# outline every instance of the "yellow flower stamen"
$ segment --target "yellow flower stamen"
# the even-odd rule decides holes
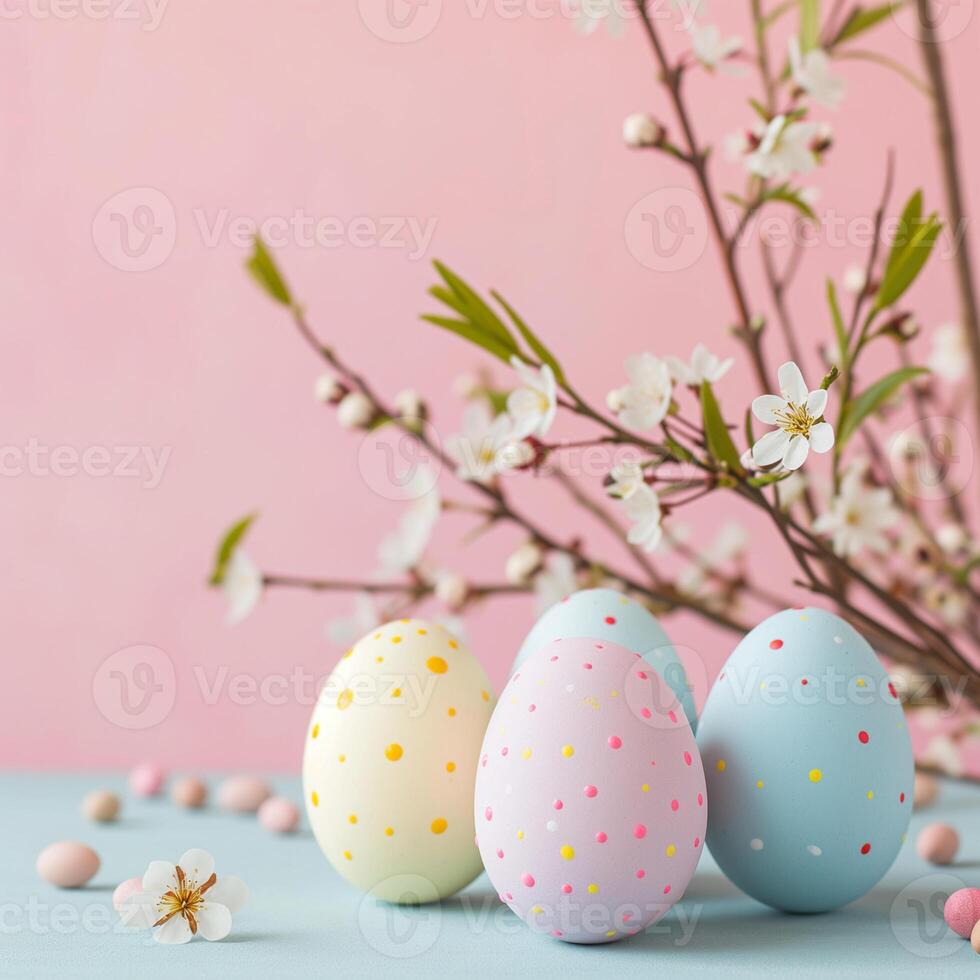
[[[203,883],[199,885],[196,880],[187,878],[185,873],[180,866],[176,866],[176,875],[177,887],[166,892],[158,900],[156,908],[163,915],[153,924],[155,928],[164,924],[176,915],[181,915],[188,924],[192,934],[196,935],[198,929],[197,914],[204,908],[205,902],[204,895],[216,882],[217,878],[214,873]]]
[[[805,405],[797,405],[791,402],[786,402],[787,409],[783,411],[777,411],[773,413],[777,420],[777,425],[792,436],[801,435],[809,439],[811,429],[819,420],[810,414]]]

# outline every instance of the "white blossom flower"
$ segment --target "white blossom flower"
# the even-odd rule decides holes
[[[153,928],[155,941],[166,944],[182,944],[199,934],[209,941],[224,939],[231,931],[233,914],[242,908],[248,897],[248,889],[240,878],[232,876],[218,878],[214,870],[214,860],[210,854],[200,849],[190,849],[175,864],[165,861],[152,861],[142,877],[142,890],[125,901],[121,908],[122,924],[134,928]]]
[[[958,523],[946,522],[936,529],[936,540],[942,550],[948,554],[955,554],[966,550],[969,543],[966,529]]]
[[[652,552],[657,548],[663,538],[662,514],[658,496],[652,488],[645,485],[636,489],[623,503],[626,515],[633,523],[628,532],[627,537],[629,543],[638,547],[647,552]]]
[[[752,402],[752,410],[758,421],[778,427],[767,433],[753,445],[752,453],[756,466],[767,466],[779,463],[787,470],[797,470],[804,464],[811,449],[818,453],[826,453],[834,444],[834,428],[827,422],[822,420],[828,400],[828,392],[824,389],[809,391],[798,366],[793,362],[787,362],[780,367],[778,373],[781,395],[761,395]]]
[[[808,483],[806,477],[798,471],[794,471],[787,477],[778,483],[777,488],[779,503],[782,510],[788,510],[795,504],[803,499]]]
[[[258,568],[241,548],[237,548],[231,555],[222,580],[222,589],[228,605],[226,620],[227,625],[235,625],[243,621],[253,610],[261,597],[263,589],[262,575]]]
[[[527,541],[516,549],[508,558],[505,567],[505,578],[510,584],[518,586],[526,584],[541,567],[544,555],[541,548],[535,541]]]
[[[375,409],[370,399],[360,391],[353,391],[346,395],[338,405],[337,416],[339,424],[343,427],[349,429],[365,428],[375,418]]]
[[[631,384],[609,393],[607,402],[623,423],[629,427],[642,430],[654,428],[666,417],[671,402],[672,384],[670,369],[665,361],[647,352],[626,357],[625,368]]]
[[[959,749],[955,742],[948,735],[937,735],[928,742],[923,757],[924,762],[934,766],[954,777],[962,776],[964,769],[963,763]]]
[[[421,419],[424,414],[424,404],[421,396],[415,389],[407,389],[397,394],[394,400],[394,409],[400,417],[407,419]]]
[[[930,609],[947,625],[954,628],[962,627],[967,619],[969,612],[969,606],[967,600],[962,592],[954,590],[943,583],[935,583],[927,589],[923,597],[924,604]]]
[[[842,282],[844,290],[849,293],[855,295],[863,293],[867,286],[867,273],[864,266],[857,264],[851,264],[845,269]]]
[[[845,96],[846,86],[844,79],[831,73],[830,68],[830,60],[826,52],[819,48],[812,49],[804,55],[801,50],[799,39],[794,35],[789,42],[789,56],[793,78],[797,85],[807,93],[814,102],[829,108],[838,108]]]
[[[607,30],[610,35],[617,38],[623,35],[625,28],[625,20],[622,7],[623,0],[578,0],[575,10],[575,16],[574,25],[577,32],[584,35],[593,34],[604,21]]]
[[[496,457],[496,465],[499,472],[528,466],[535,460],[537,453],[531,443],[525,440],[507,442],[500,449]]]
[[[347,648],[381,624],[382,620],[372,596],[368,593],[361,592],[354,596],[351,616],[332,619],[326,626],[326,635],[334,644]]]
[[[537,611],[539,615],[578,590],[575,560],[567,552],[552,552],[548,558],[544,568],[538,573],[534,580],[534,587]]]
[[[557,411],[557,383],[551,367],[546,365],[536,369],[515,356],[510,360],[522,383],[521,387],[509,393],[507,407],[514,424],[514,435],[518,440],[528,436],[544,437],[553,424]]]
[[[323,403],[330,403],[336,401],[343,393],[345,389],[335,375],[329,372],[326,372],[319,375],[316,379],[314,385],[314,397],[316,401]]]
[[[616,464],[610,472],[610,482],[606,489],[609,495],[619,499],[626,500],[642,487],[646,486],[643,468],[637,460],[629,459]]]
[[[850,466],[842,479],[839,493],[831,500],[830,509],[816,518],[812,527],[816,533],[831,536],[834,552],[845,559],[855,556],[866,549],[882,554],[888,552],[890,545],[886,531],[895,525],[900,513],[895,509],[891,491],[886,488],[870,488],[865,481],[865,465],[859,464]]]
[[[698,344],[694,347],[689,364],[674,355],[665,358],[675,383],[698,387],[704,382],[716,383],[728,372],[735,363],[734,358],[728,358],[723,361],[715,355],[703,344]]]
[[[692,22],[688,27],[693,52],[699,63],[710,71],[717,70],[733,76],[742,74],[744,70],[741,66],[726,63],[729,58],[742,49],[742,39],[736,35],[724,39],[717,25]]]
[[[969,358],[965,334],[959,324],[949,323],[938,328],[934,333],[932,349],[927,364],[932,371],[943,380],[953,383],[960,381],[967,375]]]
[[[818,161],[812,145],[820,130],[816,124],[798,121],[791,121],[784,115],[777,115],[767,124],[760,123],[753,131],[759,144],[746,158],[745,162],[749,172],[764,179],[787,180],[794,175],[808,173],[816,168]]]
[[[489,482],[501,469],[500,451],[514,441],[513,422],[509,414],[503,413],[494,417],[489,405],[484,400],[475,400],[466,405],[463,416],[463,433],[448,438],[446,447],[449,454],[457,464],[457,475],[460,479],[484,483]]]
[[[623,138],[627,146],[634,148],[644,148],[656,146],[662,138],[664,132],[662,126],[648,113],[638,112],[627,116],[623,124]]]
[[[453,392],[459,397],[469,401],[480,393],[481,385],[480,379],[475,375],[471,373],[462,373],[453,380],[452,387]]]
[[[450,572],[444,572],[437,575],[434,591],[436,598],[453,611],[457,611],[464,606],[469,594],[469,586],[465,579],[459,574]]]
[[[740,557],[749,545],[749,536],[744,526],[733,521],[727,521],[721,528],[711,544],[697,553],[697,560],[691,564],[678,576],[677,585],[680,590],[689,595],[696,594],[704,585],[709,572],[718,569]]]
[[[423,557],[441,513],[441,499],[434,475],[428,466],[420,466],[415,469],[405,487],[406,495],[411,501],[395,530],[386,535],[379,545],[378,554],[380,565],[386,572],[401,572],[414,569]]]

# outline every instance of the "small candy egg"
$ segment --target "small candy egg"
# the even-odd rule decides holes
[[[223,809],[235,812],[245,813],[257,811],[260,806],[271,794],[269,787],[264,781],[257,777],[247,776],[236,776],[226,779],[220,786],[218,792],[218,805]]]
[[[40,877],[50,883],[63,888],[75,888],[84,885],[99,871],[100,859],[96,852],[84,844],[72,841],[61,841],[49,845],[42,850],[36,859],[36,869]]]
[[[192,777],[186,777],[175,781],[171,791],[171,799],[177,805],[189,808],[201,808],[207,800],[207,786],[199,779]]]
[[[134,877],[119,884],[113,892],[112,901],[114,907],[117,911],[121,911],[123,903],[133,895],[140,893],[142,890],[142,878]]]
[[[970,936],[971,945],[975,952],[980,953],[980,921],[975,926]]]
[[[918,810],[925,809],[934,803],[939,793],[939,785],[936,779],[926,773],[916,773],[914,783],[914,808]]]
[[[955,859],[959,846],[959,836],[955,829],[947,824],[934,823],[928,825],[920,831],[916,841],[916,848],[920,857],[929,862],[938,865],[948,865]]]
[[[950,928],[963,938],[970,938],[980,918],[980,888],[963,888],[950,895],[944,906],[943,913],[945,921]]]
[[[99,822],[110,822],[116,819],[121,808],[120,798],[113,792],[106,790],[96,790],[87,794],[83,799],[81,809],[83,816],[92,821]]]
[[[296,829],[299,819],[299,811],[295,804],[289,800],[282,797],[272,796],[265,800],[258,809],[258,819],[261,826],[268,831],[280,833],[287,833]]]
[[[158,795],[162,789],[166,778],[166,773],[162,767],[152,763],[142,763],[132,770],[129,777],[129,789],[135,795],[141,797],[150,797]]]

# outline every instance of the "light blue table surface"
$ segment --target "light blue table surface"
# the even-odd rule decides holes
[[[980,789],[946,783],[938,805],[914,817],[908,840],[894,867],[872,893],[836,913],[804,917],[779,914],[742,895],[724,879],[707,852],[683,901],[664,920],[634,939],[600,947],[576,947],[530,933],[496,898],[485,876],[443,905],[401,910],[367,901],[331,871],[307,828],[288,836],[271,836],[251,817],[226,815],[212,808],[197,812],[182,812],[163,798],[147,801],[126,798],[122,818],[113,825],[92,825],[79,816],[79,802],[86,791],[102,786],[123,792],[124,780],[115,776],[0,774],[0,977],[217,977],[480,976],[697,977],[781,976],[887,977],[918,974],[980,976],[980,957],[941,923],[941,895],[963,884],[980,886]],[[215,855],[218,873],[239,874],[251,888],[251,902],[237,915],[232,935],[218,944],[199,939],[180,947],[156,945],[148,933],[122,929],[111,907],[112,888],[121,880],[140,875],[151,858],[174,860],[189,847],[203,847]],[[90,885],[80,890],[62,891],[38,879],[33,864],[42,846],[59,839],[80,839],[100,852],[103,867]],[[935,819],[956,825],[963,841],[958,861],[946,870],[931,867],[916,856],[913,844],[917,830]],[[301,787],[295,778],[273,778],[275,790],[298,801]]]

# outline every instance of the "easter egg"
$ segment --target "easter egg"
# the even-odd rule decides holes
[[[99,856],[93,849],[84,844],[74,841],[60,841],[49,845],[40,852],[36,860],[36,869],[39,876],[46,881],[62,888],[77,888],[86,884],[99,870],[101,863]]]
[[[512,673],[518,669],[530,655],[555,639],[583,637],[616,644],[641,655],[667,684],[668,688],[658,699],[668,709],[675,696],[679,700],[692,728],[696,730],[697,719],[694,701],[684,669],[670,640],[656,618],[640,603],[618,592],[608,589],[592,589],[578,592],[550,608],[540,617],[523,642],[512,667]]]
[[[474,843],[473,790],[479,748],[495,702],[486,675],[473,654],[443,627],[414,618],[382,625],[358,642],[341,660],[322,689],[307,734],[303,771],[306,812],[318,843],[333,867],[350,883],[384,901],[410,903],[433,900],[453,894],[481,873],[480,857]]]
[[[777,612],[750,632],[730,655],[703,708],[698,735],[711,803],[707,840],[712,855],[734,884],[761,902],[789,912],[820,912],[843,906],[868,892],[890,868],[904,840],[912,810],[914,777],[910,740],[899,698],[875,653],[860,634],[840,618],[824,610],[809,608]]]
[[[684,893],[702,852],[707,812],[704,774],[694,737],[678,700],[664,710],[653,670],[639,654],[616,644],[584,638],[555,639],[528,658],[509,681],[494,712],[483,743],[474,800],[478,845],[489,877],[500,898],[535,931],[572,943],[605,943],[633,935],[659,919]]]

